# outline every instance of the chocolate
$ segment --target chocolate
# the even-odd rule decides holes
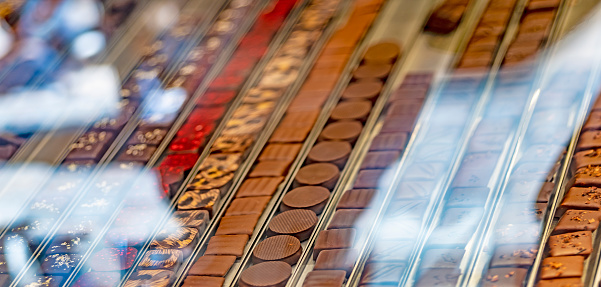
[[[271,262],[264,262],[252,266],[242,272],[238,284],[242,287],[281,287],[285,286],[292,273],[292,269],[290,265],[284,262],[278,261],[273,261]]]
[[[597,148],[593,149],[589,149],[578,152],[574,154],[572,162],[572,169],[575,170],[585,167],[590,166],[596,166],[601,165],[601,149]]]
[[[303,287],[341,287],[343,284],[346,276],[346,272],[341,270],[323,270],[319,271],[312,271],[308,273],[303,283]]]
[[[483,278],[482,282],[482,286],[492,287],[495,286],[521,286],[525,280],[528,270],[520,268],[492,268],[488,270],[487,275]]]
[[[386,187],[390,178],[382,178],[385,170],[375,169],[372,170],[361,170],[358,175],[356,179],[354,184],[354,188],[360,189],[371,188],[377,188],[381,185]]]
[[[411,255],[413,248],[413,242],[407,241],[378,240],[374,244],[373,250],[371,252],[369,257],[368,262],[406,262]]]
[[[416,285],[417,287],[440,286],[456,286],[460,275],[460,271],[456,269],[426,269],[421,271],[421,276],[420,274],[419,280]]]
[[[267,145],[263,150],[262,154],[259,158],[259,161],[272,161],[276,160],[283,161],[288,163],[292,163],[296,157],[300,150],[303,144],[281,144],[273,143]]]
[[[601,220],[601,211],[572,210],[566,211],[557,224],[554,230],[555,234],[560,233],[578,231],[593,231],[597,229],[599,225],[599,220]]]
[[[368,263],[365,267],[361,279],[360,284],[398,284],[400,280],[406,269],[405,263]]]
[[[400,156],[400,151],[371,151],[366,154],[361,166],[361,170],[368,169],[381,169],[391,167],[396,161]]]
[[[579,151],[589,149],[597,148],[601,148],[601,131],[585,131],[580,134],[578,143],[577,144],[577,150]]]
[[[364,122],[367,118],[371,111],[372,105],[371,101],[348,101],[346,102],[340,102],[332,111],[330,115],[330,119],[335,121],[346,120],[358,120]]]
[[[234,199],[226,211],[225,216],[245,215],[254,214],[261,214],[271,199],[271,197],[267,196],[263,196],[259,197],[254,197],[238,198]]]
[[[454,188],[451,193],[447,201],[447,206],[452,207],[477,206],[484,206],[489,193],[489,188]]]
[[[236,260],[236,256],[211,256],[205,255],[198,258],[198,259],[190,269],[188,273],[189,275],[212,276],[225,276],[229,270]]]
[[[270,143],[285,143],[304,142],[304,141],[311,130],[314,124],[300,124],[294,127],[280,125],[276,129],[271,136],[269,140]]]
[[[181,226],[182,227],[192,227],[202,231],[206,228],[207,222],[209,220],[209,216],[208,211],[204,210],[193,210],[189,211],[177,211],[173,213],[170,219],[170,225],[177,227]]]
[[[337,206],[337,209],[362,209],[369,208],[371,203],[373,199],[376,194],[377,190],[373,189],[353,189],[345,192],[340,199]]]
[[[452,226],[473,226],[477,224],[482,217],[483,212],[483,208],[479,207],[473,208],[448,208],[445,212],[441,225]]]
[[[567,277],[581,277],[583,273],[584,256],[559,256],[557,257],[549,257],[545,258],[542,262],[540,273],[540,278],[543,279],[564,278]]]
[[[184,193],[178,200],[178,210],[195,210],[200,209],[208,211],[210,216],[214,214],[217,202],[220,200],[220,191],[217,189],[213,189],[209,190],[189,190]]]
[[[395,100],[391,102],[389,108],[388,106],[387,115],[388,117],[403,116],[412,116],[416,117],[420,111],[423,104],[423,99],[401,99],[399,100]]]
[[[535,10],[552,9],[555,9],[559,7],[561,1],[557,0],[533,0],[528,3],[528,7],[526,8],[530,11]]]
[[[413,129],[416,118],[416,116],[412,115],[388,115],[379,133],[410,133]]]
[[[580,255],[587,256],[592,253],[592,233],[589,231],[581,231],[563,234],[551,236],[550,235],[548,245],[550,250],[549,254],[554,257],[559,256]]]
[[[565,209],[595,210],[599,210],[601,207],[601,189],[594,187],[573,187],[568,190],[560,206]]]
[[[110,132],[100,131],[102,132],[89,132],[83,135],[74,143],[70,147],[70,151],[66,158],[68,160],[89,160],[98,161],[102,157],[104,153],[108,148],[111,141],[114,135]]]
[[[248,177],[272,177],[285,175],[289,167],[289,163],[285,161],[270,160],[268,161],[259,161],[248,175]]]
[[[290,191],[283,197],[282,201],[282,205],[280,207],[280,211],[285,211],[293,209],[307,209],[311,210],[317,214],[320,214],[323,210],[330,196],[329,190],[323,187],[319,186],[304,186],[302,187],[296,188]]]
[[[458,268],[464,255],[465,251],[464,249],[431,249],[426,251],[422,261],[421,268]]]
[[[516,223],[500,225],[495,228],[495,236],[494,238],[497,244],[533,244],[539,241],[540,233],[540,223],[529,223],[523,224],[520,222]]]
[[[331,250],[325,250],[320,253],[315,262],[314,270],[341,270],[345,271],[349,275],[357,258],[356,250],[350,249],[333,249]]]
[[[378,43],[368,48],[363,57],[364,62],[367,64],[387,64],[395,62],[396,58],[400,55],[401,51],[400,47],[395,43]]]
[[[353,73],[353,78],[357,80],[370,79],[376,78],[379,79],[385,79],[389,74],[391,70],[392,66],[389,64],[370,64],[368,65],[360,65]]]
[[[296,264],[299,259],[302,252],[301,242],[296,237],[287,235],[279,235],[267,238],[258,244],[253,251],[253,261],[255,264],[267,261],[282,261],[292,265]]]
[[[24,287],[59,287],[64,278],[63,276],[31,276],[33,277],[23,279],[24,282],[22,283]],[[1,279],[8,280],[10,277],[6,275]],[[7,281],[3,282],[3,286],[8,286]]]
[[[269,196],[273,195],[281,182],[283,181],[284,177],[262,177],[260,178],[251,178],[244,180],[244,181],[236,194],[236,198],[244,197],[263,196]]]
[[[316,259],[320,253],[324,250],[337,249],[344,249],[351,248],[354,242],[355,238],[356,231],[353,229],[335,229],[331,230],[324,230],[320,231],[315,243],[313,250],[313,258]]]
[[[130,247],[125,248],[104,248],[94,254],[92,258],[90,263],[90,267],[95,271],[100,271],[104,272],[109,271],[120,271],[130,269],[138,253],[137,249]]]
[[[182,261],[183,256],[182,251],[178,250],[166,249],[159,249],[157,250],[150,250],[146,251],[144,255],[139,264],[139,267],[143,269],[163,269],[174,270],[178,268]]]
[[[431,181],[413,181],[407,180],[400,183],[399,187],[395,194],[395,200],[400,199],[413,199],[425,197],[430,196],[431,192],[435,189],[435,182]]]
[[[349,100],[365,100],[374,101],[375,99],[380,93],[383,87],[382,82],[377,80],[365,80],[363,81],[355,82],[348,85],[342,94],[342,99]]]
[[[185,287],[219,287],[223,286],[223,284],[225,280],[226,279],[221,277],[203,276],[186,276],[185,280],[182,286]]]
[[[160,231],[152,241],[149,248],[156,249],[170,249],[181,250],[184,256],[188,256],[197,242],[199,235],[198,230],[194,228],[186,227],[182,227],[174,229],[164,229]]]
[[[560,279],[540,280],[537,285],[537,287],[582,287],[584,286],[581,278],[562,278]]]
[[[249,239],[249,235],[221,235],[219,236],[212,236],[208,243],[205,255],[233,255],[240,258],[243,254],[245,246]]]
[[[461,3],[457,4],[453,3],[444,2],[439,6],[431,13],[424,30],[439,34],[447,34],[451,32],[456,29],[466,9],[466,5]]]
[[[588,166],[577,169],[572,179],[574,186],[597,186],[601,187],[601,166]]]
[[[521,267],[528,267],[532,265],[537,254],[538,250],[535,245],[503,245],[497,247],[493,256],[491,260],[490,267],[510,267],[514,266]]]
[[[119,155],[116,160],[122,162],[144,162],[142,163],[148,162],[156,150],[156,147],[145,144],[136,144],[134,145],[128,145]]]
[[[334,164],[342,169],[346,163],[353,147],[348,142],[340,141],[323,141],[314,145],[309,152],[308,157],[309,163],[329,162]]]
[[[316,163],[306,165],[299,169],[297,173],[295,178],[295,182],[298,186],[311,185],[320,185],[325,187],[329,189],[333,189],[335,185],[338,180],[340,173],[339,169],[334,164],[328,163]]]
[[[407,133],[386,133],[384,134],[378,134],[373,140],[370,146],[369,151],[399,151],[403,150],[407,141]]]
[[[131,135],[127,143],[129,145],[135,145],[140,144],[153,145],[155,146],[160,144],[164,138],[168,130],[162,129],[155,128],[157,129],[139,129],[135,131],[133,135]]]
[[[318,220],[316,214],[310,210],[298,209],[283,212],[273,217],[269,224],[269,231],[274,234],[291,235],[296,237],[303,241],[309,238]]]
[[[166,287],[175,279],[175,275],[173,271],[163,270],[138,270],[131,274],[128,280],[125,282],[124,287],[150,286],[157,287]]]
[[[252,136],[248,135],[238,135],[232,136],[222,135],[217,138],[211,147],[211,152],[215,153],[219,152],[228,153],[241,153],[246,151],[254,141]]]
[[[75,287],[83,287],[104,286],[113,286],[118,285],[121,281],[121,272],[86,272],[77,279],[73,285]]]
[[[360,227],[355,225],[364,211],[360,209],[342,209],[336,211],[329,224],[328,229],[354,228]]]
[[[428,244],[433,247],[448,248],[454,248],[452,247],[462,248],[466,245],[473,235],[473,231],[460,228],[456,228],[453,226],[437,226],[431,234],[429,239]],[[413,235],[409,235],[409,237],[417,237],[417,233]],[[408,230],[414,233],[419,232],[419,228],[416,231]],[[406,236],[398,231],[395,231],[401,235]],[[418,228],[421,225],[417,225]],[[407,232],[404,229],[403,232]]]
[[[244,234],[251,235],[259,218],[261,214],[253,214],[249,215],[229,216],[222,217],[221,221],[215,235],[227,235]]]

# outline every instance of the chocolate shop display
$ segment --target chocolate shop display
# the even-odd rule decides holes
[[[0,286],[125,286],[362,287],[381,286],[601,286],[601,248],[597,231],[601,217],[601,124],[599,35],[588,33],[601,6],[598,0],[422,0],[218,0],[133,1],[125,0],[60,0],[52,1],[5,1],[0,4],[0,106],[12,115],[0,115],[0,203],[3,211],[0,229]],[[104,96],[114,112],[84,110],[67,104],[109,88],[116,93]],[[100,77],[89,83],[75,76],[97,68],[114,71],[112,83]],[[48,105],[48,117],[31,105]],[[60,104],[53,103],[54,94],[62,97]]]

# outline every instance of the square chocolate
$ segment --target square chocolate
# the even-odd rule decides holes
[[[353,189],[345,192],[342,196],[339,202],[338,201],[337,209],[362,209],[369,208],[372,201],[378,190],[372,189]]]
[[[205,251],[205,255],[232,255],[240,258],[243,254],[245,246],[249,239],[249,235],[220,235],[211,237],[208,243],[207,250]]]
[[[251,235],[260,216],[260,214],[255,214],[251,215],[229,216],[223,216],[215,235],[227,235],[244,234]]]
[[[285,175],[288,169],[290,163],[286,161],[276,160],[269,160],[265,161],[260,161],[257,163],[247,177],[274,177],[281,176]]]
[[[493,256],[490,263],[491,267],[509,267],[513,266],[524,267],[530,267],[533,263],[538,251],[537,245],[502,245],[497,247]]]
[[[557,257],[549,257],[545,258],[542,262],[540,273],[540,278],[543,279],[564,278],[569,277],[581,277],[583,274],[584,256],[559,256]]]
[[[271,199],[271,197],[267,196],[261,196],[259,197],[253,197],[237,198],[232,201],[230,205],[226,211],[225,216],[243,215],[254,214],[261,214]]]
[[[189,275],[214,276],[221,277],[226,275],[229,270],[236,260],[236,256],[218,256],[207,255],[199,257],[195,264],[190,268]]]
[[[601,209],[601,189],[596,187],[573,187],[568,190],[561,204],[561,208],[568,209],[591,210],[597,210]]]
[[[405,263],[368,263],[365,267],[361,279],[360,284],[398,284],[400,280],[406,269]]]
[[[554,234],[569,232],[580,231],[593,231],[597,229],[599,225],[599,221],[601,220],[601,211],[583,210],[567,210],[562,217],[561,217],[554,230]]]
[[[244,180],[236,195],[236,198],[244,197],[263,196],[269,196],[273,195],[280,184],[285,177],[269,177],[251,178]]]
[[[332,230],[322,230],[319,234],[315,242],[313,250],[313,258],[316,259],[320,253],[324,250],[339,249],[345,249],[352,248],[354,242],[356,231],[353,229],[334,229]]]
[[[490,268],[487,274],[482,280],[482,286],[490,287],[497,286],[522,286],[528,272],[528,269],[518,268]]]
[[[589,231],[577,231],[579,232],[574,232],[550,236],[548,243],[550,256],[554,257],[559,256],[582,255],[586,257],[592,252],[592,233]]]
[[[464,249],[430,249],[426,251],[424,256],[422,260],[421,268],[458,268],[461,262],[464,255],[465,251]]]

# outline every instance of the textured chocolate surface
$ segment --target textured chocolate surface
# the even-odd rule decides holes
[[[284,262],[276,261],[271,262],[265,262],[254,265],[243,271],[240,276],[239,285],[246,287],[251,287],[268,286],[279,287],[284,286],[291,275],[292,270],[290,265]]]
[[[594,187],[573,187],[568,190],[561,204],[562,208],[570,209],[591,210],[599,210],[601,207],[601,189]]]
[[[458,268],[464,255],[465,251],[464,249],[430,249],[425,252],[421,266],[423,268]]]
[[[295,159],[302,145],[300,144],[281,144],[273,143],[267,145],[263,150],[262,154],[259,158],[260,161],[274,160],[278,160],[283,161],[290,163]]]
[[[601,211],[570,210],[567,210],[564,214],[559,221],[554,230],[555,233],[571,232],[576,231],[585,231],[583,230],[593,231],[597,229],[599,225],[599,220],[601,220]]]
[[[384,285],[391,284],[398,284],[406,268],[404,263],[368,263],[365,267],[361,279],[360,284],[380,284]]]
[[[269,224],[269,231],[276,234],[291,235],[296,237],[303,241],[309,237],[318,220],[316,215],[313,211],[300,209],[296,210],[292,210],[281,213],[272,218]]]
[[[182,286],[187,287],[219,287],[223,286],[223,284],[225,280],[226,279],[221,277],[205,276],[187,276]]]
[[[248,175],[248,177],[275,177],[285,175],[289,166],[289,162],[285,161],[277,160],[268,160],[264,161],[259,161]]]
[[[407,133],[386,133],[384,134],[380,134],[376,136],[373,140],[369,149],[371,151],[383,151],[390,150],[394,151],[396,150],[400,151],[404,149],[407,139]]]
[[[369,101],[348,101],[346,102],[340,102],[332,111],[329,117],[333,120],[354,120],[365,121],[370,113],[373,104]]]
[[[521,268],[492,268],[488,270],[487,275],[483,278],[482,282],[482,286],[492,287],[495,286],[521,286],[525,280],[528,270]]]
[[[341,270],[319,270],[317,271],[312,271],[308,273],[303,283],[303,287],[341,287],[345,281],[346,272]]]
[[[292,265],[296,264],[302,252],[302,248],[299,239],[293,236],[285,235],[276,235],[278,236],[269,237],[259,243],[253,251],[253,261],[256,263],[267,261],[282,261]]]
[[[188,274],[192,275],[211,276],[224,276],[229,270],[236,260],[236,256],[214,256],[204,255],[206,256],[201,256],[191,268]]]
[[[140,270],[133,273],[132,274],[129,279],[125,282],[124,286],[129,287],[143,286],[147,286],[166,287],[171,283],[175,276],[174,271],[162,270]]]
[[[269,196],[273,195],[279,184],[283,181],[284,177],[262,177],[260,178],[253,178],[247,179],[243,182],[236,195],[237,198],[242,197],[265,196]]]
[[[352,147],[348,142],[340,141],[323,141],[313,146],[309,152],[308,159],[312,162],[329,162],[334,164],[340,168],[343,168],[347,161],[350,153],[351,153]]]
[[[416,286],[422,287],[435,286],[456,286],[457,282],[460,275],[460,271],[456,269],[424,269],[426,270],[421,270],[421,274],[417,283]]]
[[[581,278],[559,278],[561,279],[557,279],[541,280],[539,281],[537,286],[540,287],[582,287],[584,286]]]
[[[225,216],[245,215],[254,214],[261,214],[271,199],[271,197],[267,196],[258,196],[260,197],[255,197],[237,198],[232,201],[230,205],[226,211]]]
[[[105,248],[95,253],[92,258],[90,264],[92,270],[97,271],[117,271],[126,270],[130,268],[138,253],[137,249],[130,247],[125,248]]]
[[[221,198],[219,189],[212,189],[210,190],[189,190],[184,193],[178,200],[178,209],[183,210],[196,210],[200,209],[208,211],[210,216],[214,213],[217,203]]]
[[[215,235],[225,235],[244,234],[251,235],[258,220],[261,214],[249,214],[251,215],[227,216],[222,217],[221,221]]]
[[[491,267],[501,267],[520,266],[527,267],[531,266],[535,259],[537,254],[538,250],[536,245],[503,245],[497,247],[493,256],[491,260]]]
[[[341,121],[328,124],[323,130],[320,136],[323,140],[339,141],[343,141],[354,142],[358,137],[361,133],[363,126],[359,121],[351,120],[353,121]]]
[[[339,202],[338,201],[337,209],[362,209],[367,208],[371,205],[372,200],[376,194],[377,190],[373,189],[353,189],[345,192],[342,196]]]
[[[375,80],[365,80],[363,81],[355,82],[348,85],[342,94],[342,98],[348,100],[368,100],[372,101],[378,96],[382,89],[383,85],[381,81]]]
[[[333,249],[331,250],[325,250],[320,253],[315,262],[314,270],[342,270],[347,272],[349,275],[357,257],[355,250],[349,249]]]
[[[333,229],[331,230],[324,230],[320,231],[318,236],[315,242],[313,254],[314,259],[318,258],[319,253],[324,250],[339,249],[347,249],[352,247],[355,239],[356,230],[352,229]]]
[[[139,267],[145,269],[162,269],[173,270],[178,268],[181,263],[183,256],[182,251],[178,250],[162,249],[157,250],[148,250],[144,255],[142,259],[139,264]]]
[[[290,191],[283,197],[282,202],[280,209],[284,211],[292,209],[307,209],[311,210],[317,214],[321,213],[330,196],[329,190],[323,187],[319,186],[302,186],[294,189]]]
[[[358,228],[363,226],[357,226],[359,220],[364,211],[360,209],[340,209],[335,212],[328,226],[328,229],[352,228]]]
[[[579,232],[574,232],[550,236],[548,241],[549,251],[550,256],[560,256],[579,255],[588,256],[592,251],[592,233],[589,231],[577,231]]]
[[[81,255],[75,254],[61,253],[63,254],[51,254],[46,256],[43,260],[41,266],[42,270],[47,274],[67,274],[71,272],[79,262],[81,259]]]
[[[328,163],[317,163],[304,166],[299,170],[295,178],[295,182],[299,185],[321,185],[329,189],[333,188],[335,184],[339,177],[340,173],[339,169],[334,164]]]
[[[249,235],[243,234],[245,235],[226,235],[212,236],[208,243],[205,255],[233,255],[240,258],[243,254],[245,246],[249,239]]]

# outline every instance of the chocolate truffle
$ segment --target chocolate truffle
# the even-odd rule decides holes
[[[310,151],[308,155],[308,159],[310,163],[319,162],[329,162],[334,164],[342,169],[346,163],[353,147],[348,142],[340,141],[322,141],[313,146]]]
[[[282,201],[282,205],[280,206],[280,210],[285,211],[293,209],[308,209],[313,211],[317,214],[320,214],[323,210],[329,198],[330,194],[329,190],[323,187],[319,186],[302,186],[294,189],[290,191],[283,197]]]
[[[272,261],[270,262],[265,262],[254,265],[243,271],[240,276],[239,285],[243,287],[284,287],[291,275],[292,269],[290,265],[284,262],[278,261]]]
[[[329,189],[333,189],[335,185],[338,180],[340,173],[339,169],[334,164],[328,163],[314,163],[302,167],[298,172],[295,178],[295,181],[298,186],[311,185],[320,185],[325,187]]]
[[[296,264],[299,259],[302,252],[302,248],[299,239],[293,236],[285,235],[276,235],[278,236],[269,237],[259,243],[253,251],[253,261],[255,264],[267,261],[282,261],[292,265]]]
[[[285,211],[273,217],[269,224],[269,231],[274,234],[291,235],[296,237],[303,241],[309,238],[310,235],[318,220],[316,215],[312,210],[297,209],[295,210]]]

